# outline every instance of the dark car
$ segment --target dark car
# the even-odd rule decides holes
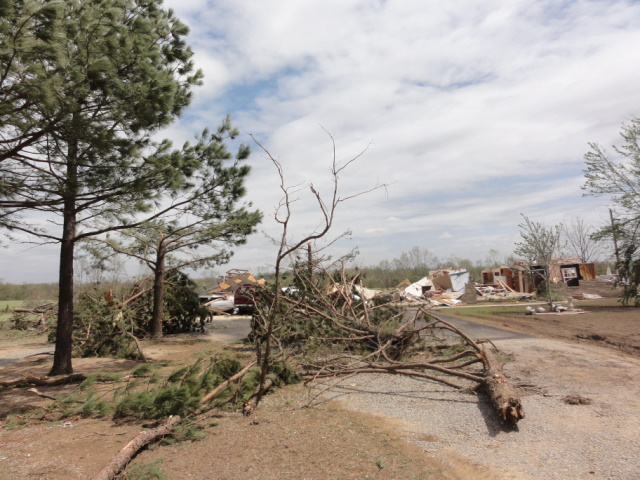
[[[234,295],[234,303],[239,313],[252,313],[255,308],[255,302],[257,297],[258,291],[258,287],[252,284],[242,284],[236,291]]]

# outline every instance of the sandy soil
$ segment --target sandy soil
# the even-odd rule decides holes
[[[570,478],[625,479],[640,478],[640,468],[632,460],[640,457],[639,385],[640,363],[637,358],[639,310],[615,310],[608,307],[568,319],[549,316],[478,319],[482,322],[563,341],[538,339],[505,341],[497,345],[515,357],[506,370],[521,392],[528,415],[516,435],[490,428],[480,412],[479,400],[445,401],[452,392],[430,393],[417,398],[394,397],[393,390],[384,396],[392,407],[377,406],[372,397],[342,394],[340,402],[328,402],[312,408],[301,408],[309,398],[301,386],[286,388],[267,398],[254,417],[247,418],[228,410],[203,422],[208,437],[198,442],[157,447],[138,456],[134,463],[158,460],[171,479],[329,479],[333,478],[462,479],[474,478],[493,479]],[[40,423],[23,429],[0,429],[0,479],[88,479],[141,429],[140,425],[118,424],[105,420],[72,418],[66,423]],[[209,335],[172,336],[157,344],[145,344],[146,351],[154,360],[178,364],[191,361],[197,356],[228,348],[237,350],[243,347],[217,343],[214,331]],[[24,390],[0,390],[0,417],[49,402]],[[24,374],[44,375],[50,366],[50,356],[37,356],[6,364],[0,370],[0,380],[12,379]],[[129,371],[135,362],[106,359],[78,359],[74,361],[76,371]],[[48,346],[38,342],[25,342],[19,346],[0,346],[0,360],[27,346],[32,350]],[[567,405],[563,399],[569,394],[591,399],[591,405]],[[437,406],[457,407],[431,420],[424,415],[425,410],[437,411]],[[75,387],[59,387],[39,390],[56,396]],[[481,423],[481,428],[468,429],[462,421],[465,416]],[[551,477],[563,464],[568,473]],[[404,413],[396,405],[410,403]],[[231,331],[218,323],[220,334]]]

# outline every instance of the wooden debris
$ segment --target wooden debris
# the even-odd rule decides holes
[[[56,401],[57,399],[58,398],[41,392],[39,391],[35,388],[29,388],[31,389],[27,389],[27,391],[31,392],[43,398],[44,398]]]

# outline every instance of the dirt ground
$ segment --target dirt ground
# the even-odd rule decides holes
[[[640,309],[629,306],[624,306],[615,298],[574,301],[574,306],[581,312],[573,314],[566,312],[562,314],[546,313],[530,315],[523,315],[526,304],[518,307],[508,308],[502,313],[496,313],[495,308],[479,305],[480,309],[468,308],[440,309],[442,313],[509,330],[541,337],[580,343],[598,345],[640,357]],[[485,313],[481,312],[486,308],[491,311]]]
[[[253,417],[244,417],[235,411],[222,411],[202,422],[207,437],[196,442],[157,446],[138,455],[130,467],[156,461],[171,480],[192,479],[462,479],[473,478],[471,464],[448,447],[446,459],[412,439],[404,422],[385,413],[372,411],[366,405],[355,408],[336,402],[327,402],[312,408],[304,408],[309,396],[302,386],[291,386],[267,397]],[[45,406],[50,402],[23,389],[0,389],[0,418],[4,419],[4,428],[0,429],[0,479],[89,479],[142,429],[141,425],[115,423],[109,420],[71,418],[64,422],[43,422],[15,429],[16,414],[38,406]],[[586,348],[602,346],[616,351],[612,359],[638,356],[640,343],[640,311],[602,302],[576,305],[589,313],[569,316],[536,315],[528,318],[517,312],[488,316],[478,315],[477,321],[529,334],[583,344]],[[230,349],[250,357],[239,345],[226,345],[215,341],[215,335],[193,335],[168,336],[160,343],[145,343],[145,351],[155,362],[165,362],[174,367],[194,360],[197,356]],[[0,380],[14,379],[26,374],[45,375],[52,360],[46,355],[27,358],[18,362],[0,363]],[[75,359],[75,371],[86,372],[98,370],[128,372],[137,362],[108,359]],[[50,348],[39,339],[35,341],[20,339],[20,345],[0,345],[0,360],[20,350],[30,352]],[[532,351],[526,366],[532,373],[515,369],[523,396],[531,395],[531,379],[523,377],[523,373],[535,376],[536,352]],[[580,373],[592,397],[597,397],[598,375],[609,375],[594,362],[589,372]],[[545,376],[564,375],[558,363],[544,361]],[[77,387],[38,388],[43,393],[58,396]],[[483,474],[482,479],[517,478],[502,476],[498,468],[493,474]],[[423,440],[430,436],[422,432],[418,438]],[[637,372],[625,371],[632,379]]]

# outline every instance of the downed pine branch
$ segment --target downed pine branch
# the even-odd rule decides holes
[[[150,443],[170,433],[173,428],[180,422],[181,416],[172,416],[162,425],[152,430],[142,432],[133,439],[96,475],[91,480],[113,480],[120,472],[132,459],[140,450]]]
[[[348,377],[361,373],[379,373],[402,375],[434,381],[461,390],[476,391],[481,388],[485,390],[501,421],[514,424],[524,417],[524,411],[517,392],[502,372],[502,368],[491,351],[483,345],[481,341],[475,341],[462,331],[432,312],[425,309],[419,309],[417,314],[410,320],[398,326],[394,331],[380,332],[375,331],[375,325],[356,322],[357,329],[369,330],[367,335],[354,336],[354,328],[344,329],[345,337],[335,336],[315,339],[329,341],[342,341],[346,346],[361,341],[369,341],[373,338],[377,346],[374,352],[365,356],[345,355],[327,359],[320,365],[306,364],[305,384],[332,378]],[[448,358],[437,357],[420,362],[398,360],[398,353],[414,344],[427,329],[447,330],[454,333],[469,348]],[[469,372],[462,369],[480,362],[483,368],[481,372]],[[427,319],[427,326],[418,327],[414,326],[419,315],[424,315]],[[340,318],[334,325],[349,324],[348,319]],[[451,377],[463,380],[463,384],[455,381]]]
[[[238,380],[247,373],[247,371],[257,363],[257,359],[254,359],[240,371],[228,379],[223,382],[202,398],[201,403],[203,405],[207,403],[230,384]]]

